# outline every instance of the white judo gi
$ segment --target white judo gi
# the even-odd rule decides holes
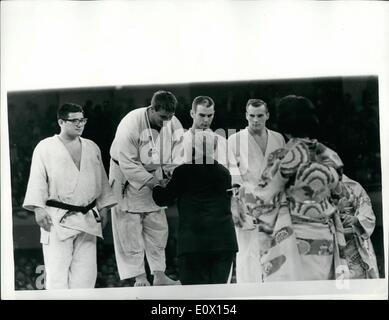
[[[90,140],[81,138],[82,154],[81,158],[80,169],[77,168],[70,154],[57,134],[41,141],[35,148],[32,159],[30,176],[23,205],[25,209],[33,211],[37,207],[45,209],[50,216],[53,224],[49,233],[41,227],[41,236],[46,274],[46,289],[84,288],[94,288],[97,274],[96,253],[96,236],[102,237],[102,230],[101,223],[96,221],[97,210],[115,205],[116,201],[109,185],[107,176],[102,163],[100,150],[96,144]],[[96,206],[86,214],[79,212],[74,212],[61,221],[67,210],[47,206],[46,201],[50,199],[77,206],[86,206],[96,200]]]
[[[112,211],[112,224],[116,259],[119,273],[121,279],[131,278],[145,273],[144,258],[145,252],[152,274],[156,271],[165,271],[165,249],[168,237],[168,225],[164,209],[156,205],[152,198],[152,190],[144,184],[154,177],[160,180],[166,175],[171,175],[175,167],[183,162],[183,129],[178,119],[174,117],[158,132],[150,128],[147,117],[147,108],[140,108],[132,111],[125,116],[120,123],[110,150],[111,160],[109,179],[118,203]]]
[[[206,130],[209,132],[213,133],[216,138],[217,136],[217,146],[215,152],[215,160],[219,163],[228,168],[227,144],[227,142],[226,138],[210,130]],[[185,162],[190,161],[192,158],[193,145],[194,145],[193,137],[195,133],[196,132],[192,129],[188,129],[184,134],[184,140]]]
[[[268,135],[267,145],[265,155],[247,128],[230,136],[228,140],[228,155],[229,167],[232,178],[232,184],[237,184],[245,186],[258,184],[268,156],[272,152],[286,144],[281,134],[271,130],[267,129]],[[258,241],[259,233],[250,216],[246,216],[246,221],[242,228],[236,226],[236,231],[239,249],[236,259],[236,273],[237,283],[256,282],[261,282],[260,250]],[[232,211],[238,209],[232,207]]]

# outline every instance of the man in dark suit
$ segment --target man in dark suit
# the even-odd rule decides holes
[[[153,198],[157,205],[162,206],[172,205],[176,199],[179,213],[178,242],[178,253],[180,280],[183,285],[200,284],[214,284],[227,283],[232,267],[233,259],[238,249],[234,226],[230,206],[230,196],[227,191],[231,186],[231,177],[228,170],[214,159],[216,146],[215,136],[209,131],[198,130],[193,136],[193,147],[192,158],[174,170],[172,178],[165,188],[159,185],[153,189]]]

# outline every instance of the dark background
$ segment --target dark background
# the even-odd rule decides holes
[[[21,208],[25,194],[33,149],[40,140],[59,132],[56,116],[57,107],[65,102],[73,102],[84,106],[88,121],[83,136],[91,139],[98,144],[102,152],[104,164],[108,174],[109,156],[109,149],[119,122],[129,111],[139,107],[148,106],[153,93],[160,89],[171,91],[178,98],[177,116],[184,128],[189,128],[193,122],[189,114],[192,100],[199,95],[209,95],[214,99],[216,106],[216,114],[211,129],[241,129],[246,127],[245,112],[245,104],[249,98],[259,98],[267,102],[270,113],[268,128],[281,131],[277,126],[277,110],[279,99],[288,94],[303,95],[310,99],[316,107],[320,120],[317,138],[338,152],[345,165],[345,174],[361,183],[370,196],[377,219],[377,224],[372,239],[376,251],[381,277],[384,275],[380,145],[379,132],[378,79],[375,75],[362,77],[341,77],[277,80],[245,81],[162,85],[109,87],[74,89],[66,89],[14,92],[8,93],[9,138],[10,148],[13,219],[14,225],[15,271],[16,289],[35,289],[34,279],[36,266],[43,263],[39,240],[39,229],[32,215]],[[99,270],[97,287],[130,286],[132,281],[119,281],[113,252],[111,227],[109,224],[105,230],[105,241],[98,241]],[[174,277],[175,269],[175,233],[177,222],[177,213],[174,207],[167,212],[170,230],[170,236],[167,251],[167,272]]]

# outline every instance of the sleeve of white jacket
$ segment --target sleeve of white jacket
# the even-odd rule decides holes
[[[46,169],[44,161],[44,156],[42,143],[39,143],[35,149],[33,153],[31,164],[30,174],[23,206],[26,209],[32,211],[37,207],[44,208],[49,195],[48,188],[48,178]]]
[[[101,192],[96,202],[97,202],[97,209],[100,210],[104,208],[108,209],[112,207],[117,204],[117,202],[114,196],[110,185],[109,184],[108,178],[102,161],[101,152],[97,145],[96,145],[98,156],[99,162],[100,160],[101,178]]]
[[[229,168],[228,162],[227,147],[227,139],[223,136],[219,134],[215,133],[217,137],[218,141],[217,148],[216,153],[217,151],[216,157],[218,162],[227,168]]]
[[[232,185],[236,184],[243,185],[243,182],[239,168],[239,162],[236,155],[237,155],[238,150],[237,152],[236,136],[234,135],[227,140],[227,153],[228,165],[229,169],[232,179]]]

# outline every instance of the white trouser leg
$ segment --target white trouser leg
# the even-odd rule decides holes
[[[144,247],[145,249],[142,233],[142,227],[141,214],[135,214],[124,211],[117,206],[111,209],[111,213],[115,254],[119,275],[121,280],[134,277],[145,272],[144,259]]]
[[[163,209],[162,211],[158,211],[145,214],[143,220],[143,237],[144,241],[147,260],[149,264],[152,275],[156,271],[165,271],[166,267],[165,250],[167,244],[168,236],[168,225],[166,215]]]
[[[48,242],[42,244],[45,266],[46,276],[46,289],[69,289],[69,270],[71,263],[72,259],[73,245],[73,238],[70,238],[63,241],[58,238],[56,232],[52,226],[49,236]]]
[[[73,256],[69,272],[69,288],[94,288],[95,286],[97,275],[97,266],[96,243],[96,236],[85,233],[81,233],[74,237],[73,246]]]
[[[250,230],[243,230],[240,228],[236,228],[236,233],[238,242],[239,250],[236,256],[236,275],[237,283],[262,282],[261,277],[261,269],[259,251],[258,229]]]

